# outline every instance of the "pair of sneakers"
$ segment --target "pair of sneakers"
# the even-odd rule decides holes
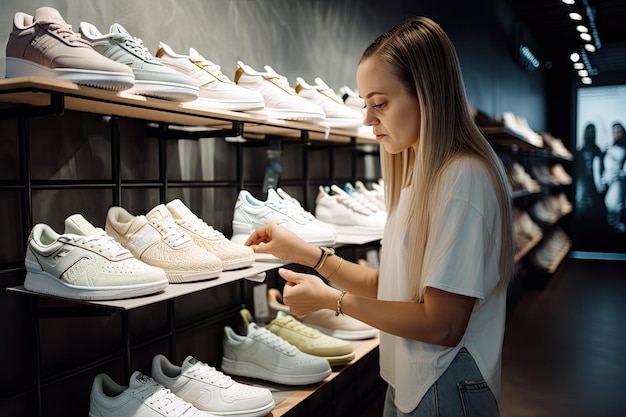
[[[105,230],[138,259],[146,263],[163,269],[170,283],[182,283],[217,278],[222,271],[246,267],[254,263],[254,254],[251,248],[231,242],[220,232],[208,225],[194,214],[181,200],[177,199],[165,204],[159,204],[145,215],[132,215],[124,208],[117,206],[111,207],[108,211],[106,219]]]
[[[90,398],[90,417],[105,417],[123,415],[161,416],[186,417],[231,416],[238,417],[259,417],[268,415],[276,405],[270,391],[265,388],[255,387],[237,382],[221,372],[191,356],[187,356],[180,367],[174,364],[161,354],[157,354],[152,361],[152,377],[147,376],[136,370],[131,377],[128,386],[117,385],[107,374],[99,374],[94,378]]]

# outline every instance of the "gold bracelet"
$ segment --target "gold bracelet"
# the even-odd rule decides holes
[[[337,266],[326,278],[330,280],[330,277],[336,273],[339,269],[343,261],[343,258],[340,257],[339,260],[339,262]]]
[[[347,292],[342,290],[337,302],[337,309],[335,313],[335,316],[344,315],[343,311],[342,310],[342,301]]]

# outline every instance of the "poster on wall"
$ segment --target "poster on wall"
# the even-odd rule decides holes
[[[576,168],[575,197],[575,227],[572,231],[577,250],[613,253],[626,253],[626,116],[626,85],[579,88],[577,92],[576,144],[575,164]]]

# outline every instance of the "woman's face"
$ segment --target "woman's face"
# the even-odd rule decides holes
[[[420,120],[420,110],[417,98],[410,94],[386,62],[374,56],[365,59],[359,65],[357,71],[357,83],[360,96],[365,100],[366,112],[364,124],[372,127],[377,141],[383,145],[386,151],[392,154],[399,153],[411,147],[417,148],[419,138]]]

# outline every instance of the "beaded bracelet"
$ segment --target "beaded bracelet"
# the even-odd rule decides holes
[[[335,316],[344,315],[343,311],[342,310],[342,301],[347,292],[342,290],[337,302],[337,309],[335,313]]]

